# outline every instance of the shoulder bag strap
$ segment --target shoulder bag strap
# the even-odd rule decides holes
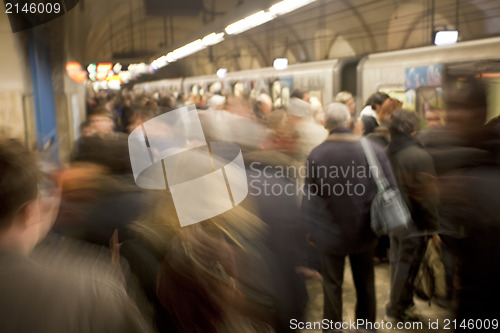
[[[362,137],[360,141],[363,149],[370,168],[371,170],[373,167],[376,171],[372,173],[375,180],[379,192],[383,191],[390,186],[376,156],[371,145],[366,137]],[[369,174],[372,174],[370,169],[370,172]]]

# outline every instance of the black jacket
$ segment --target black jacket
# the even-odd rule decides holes
[[[390,158],[391,164],[402,193],[411,212],[412,219],[419,230],[436,230],[438,226],[438,216],[437,212],[438,196],[434,166],[433,161],[430,155],[422,146],[419,141],[410,135],[404,136],[393,135],[390,143],[388,147],[388,154]]]
[[[315,208],[310,208],[309,211],[317,211],[323,209],[325,214],[324,218],[318,218],[318,239],[322,251],[339,255],[363,252],[375,244],[376,237],[370,227],[370,208],[377,189],[362,147],[358,137],[350,133],[334,133],[328,137],[326,141],[313,150],[307,159],[307,166],[306,189],[310,191],[303,199],[303,205],[315,206]],[[389,162],[383,149],[376,144],[372,144],[373,148],[381,166],[390,184],[395,186],[395,182]],[[314,196],[316,189],[318,195]]]

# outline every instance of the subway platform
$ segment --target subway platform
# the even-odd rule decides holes
[[[396,323],[392,324],[392,328],[388,330],[387,325],[381,325],[386,322],[385,318],[385,307],[389,300],[390,292],[390,266],[386,263],[375,265],[375,278],[377,302],[377,322],[373,325],[385,326],[375,330],[380,333],[415,332],[448,332],[453,331],[452,326],[453,315],[450,310],[442,308],[431,302],[422,300],[415,296],[414,299],[416,306],[415,310],[423,320],[421,328],[416,326],[406,329],[396,329]],[[307,279],[307,286],[310,299],[308,305],[306,321],[310,323],[320,323],[323,319],[323,293],[322,282],[317,279]],[[356,293],[350,268],[349,260],[346,260],[343,289],[343,319],[345,323],[356,322],[355,313]],[[321,333],[322,329],[304,329],[299,332],[306,333]],[[361,332],[361,330],[355,330],[347,328],[340,331],[345,332]],[[435,325],[434,323],[438,323],[438,329],[434,329]],[[429,322],[433,324],[433,328],[429,328]],[[319,324],[315,325],[319,328]]]

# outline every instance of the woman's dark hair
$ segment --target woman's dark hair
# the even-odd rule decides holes
[[[376,109],[376,105],[378,104],[382,105],[386,99],[390,98],[389,94],[378,92],[374,94],[369,98],[370,103],[369,104],[372,108],[374,110]]]

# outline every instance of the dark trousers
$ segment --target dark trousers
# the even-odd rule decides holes
[[[441,251],[442,261],[444,266],[445,272],[446,290],[446,294],[445,298],[448,300],[453,300],[455,296],[455,287],[454,283],[455,279],[455,275],[457,274],[460,263],[459,259],[457,255],[457,242],[451,237],[444,235],[439,235],[442,241],[441,246]]]
[[[356,318],[374,322],[376,317],[376,304],[374,278],[373,256],[374,250],[372,247],[369,251],[349,255],[352,272],[357,295],[356,310]],[[322,261],[322,272],[324,281],[323,285],[324,289],[324,313],[323,318],[337,322],[342,322],[342,288],[344,273],[345,259],[346,255],[323,254]]]
[[[390,236],[390,252],[391,280],[390,301],[386,309],[387,315],[400,318],[413,303],[414,281],[425,253],[428,236],[417,236],[418,230],[412,225],[406,229],[399,230],[394,232]]]
[[[375,250],[374,256],[382,260],[387,259],[388,255],[388,250],[390,247],[390,241],[388,235],[381,236],[383,237],[378,238],[377,244]]]

